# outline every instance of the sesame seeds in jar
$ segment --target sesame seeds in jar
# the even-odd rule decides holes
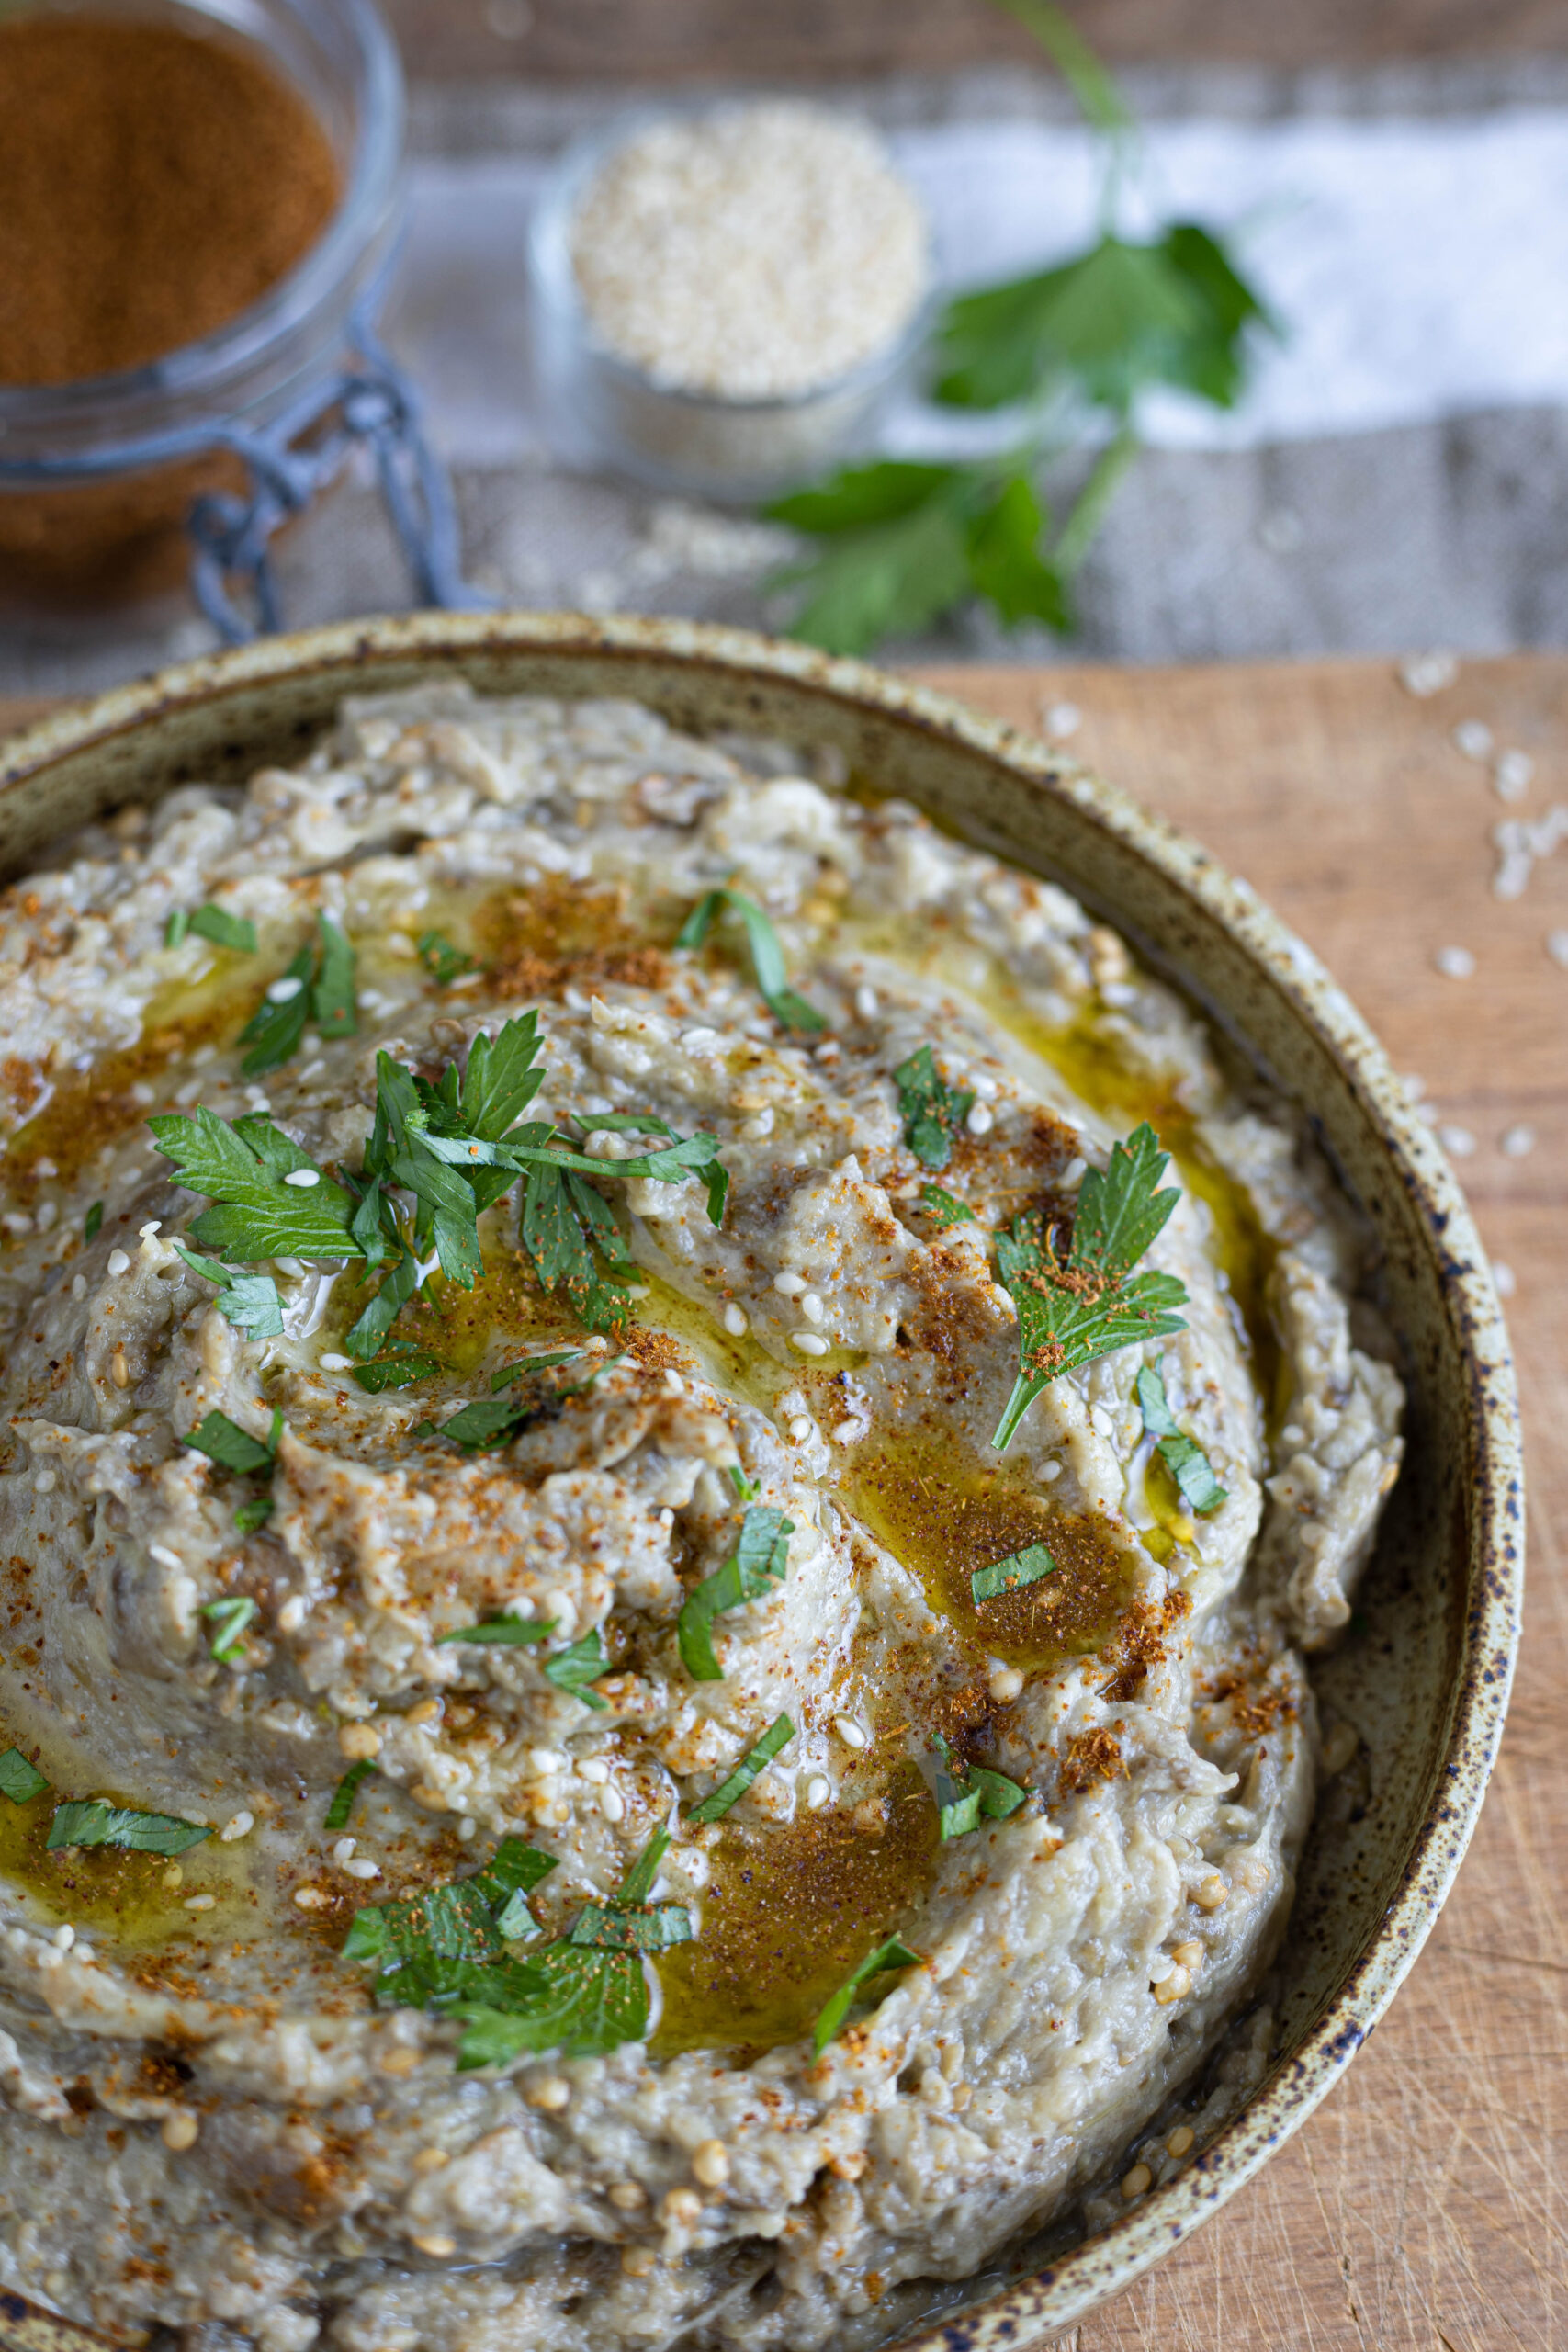
[[[920,205],[870,127],[823,107],[794,101],[765,101],[653,120],[570,155],[535,224],[533,256],[546,376],[558,415],[588,426],[607,456],[660,486],[737,498],[761,495],[839,456],[866,431],[911,347],[929,282],[928,229]]]

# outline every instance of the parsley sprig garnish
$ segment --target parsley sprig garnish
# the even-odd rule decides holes
[[[1177,1277],[1151,1271],[1134,1275],[1132,1270],[1164,1227],[1179,1197],[1176,1189],[1158,1189],[1168,1161],[1147,1122],[1112,1148],[1106,1170],[1088,1170],[1080,1187],[1071,1250],[1062,1260],[1040,1211],[1023,1211],[997,1240],[999,1275],[1019,1314],[1020,1372],[991,1445],[1005,1451],[1030,1404],[1060,1374],[1122,1348],[1184,1328],[1184,1318],[1173,1311],[1187,1302],[1186,1288]]]
[[[747,935],[758,991],[784,1027],[803,1032],[819,1032],[827,1025],[823,1015],[789,986],[784,957],[776,932],[765,912],[755,901],[728,887],[706,891],[685,920],[675,942],[677,948],[694,950],[702,946],[715,920],[727,911],[740,920]]]
[[[633,1272],[609,1204],[588,1179],[681,1182],[694,1175],[705,1183],[710,1220],[722,1222],[728,1178],[711,1134],[682,1137],[652,1114],[597,1114],[595,1127],[667,1138],[655,1148],[616,1161],[590,1158],[551,1124],[523,1118],[544,1080],[536,1012],[473,1038],[462,1076],[453,1062],[432,1082],[381,1052],[374,1121],[357,1178],[334,1182],[264,1113],[227,1122],[207,1108],[154,1116],[148,1125],[183,1184],[210,1201],[191,1227],[193,1239],[240,1265],[287,1257],[362,1264],[381,1271],[378,1288],[344,1340],[346,1351],[362,1365],[379,1361],[386,1370],[367,1385],[395,1386],[423,1374],[386,1343],[397,1317],[423,1284],[433,1259],[449,1282],[471,1290],[483,1269],[477,1220],[522,1180],[521,1239],[547,1287],[561,1293],[591,1328],[605,1328],[625,1314],[625,1290],[604,1280],[600,1261],[623,1276]],[[182,1252],[244,1315],[269,1324],[276,1296]]]
[[[789,1540],[795,1531],[793,1523],[777,1506],[755,1504],[745,1510],[735,1552],[717,1571],[696,1587],[683,1604],[677,1624],[677,1643],[687,1671],[697,1680],[720,1680],[724,1677],[712,1645],[712,1624],[717,1615],[764,1597],[786,1577]]]
[[[468,1880],[446,1883],[408,1899],[357,1913],[344,1948],[344,1957],[375,1962],[377,1998],[451,2016],[465,2027],[457,2059],[459,2070],[508,2064],[523,2054],[558,2049],[564,2056],[597,2055],[647,2037],[651,2012],[645,1954],[692,1939],[692,1923],[684,1905],[650,1901],[670,1834],[661,1828],[636,1860],[615,1896],[589,1901],[565,1936],[536,1951],[518,1953],[508,1946],[537,1930],[527,1906],[526,1893],[555,1867],[555,1859],[505,1838],[487,1870]]]
[[[317,944],[301,948],[277,981],[271,983],[254,1014],[241,1034],[240,1043],[249,1048],[241,1064],[243,1075],[253,1078],[285,1064],[298,1051],[307,1028],[312,1022],[321,1037],[354,1035],[358,1028],[355,988],[355,953],[343,931],[324,913],[319,917]]]
[[[1218,1510],[1229,1498],[1214,1474],[1204,1451],[1196,1441],[1181,1431],[1172,1416],[1160,1374],[1154,1366],[1141,1366],[1135,1385],[1146,1431],[1156,1438],[1156,1451],[1168,1467],[1188,1508],[1197,1516],[1208,1516]]]

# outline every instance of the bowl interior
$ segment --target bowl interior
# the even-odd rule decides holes
[[[1409,1392],[1407,1461],[1346,1645],[1314,1669],[1319,1692],[1362,1734],[1370,1771],[1358,1792],[1318,1812],[1280,1971],[1276,2064],[1267,2085],[1185,2174],[1096,2240],[1030,2249],[974,2284],[965,2316],[908,2339],[909,2347],[1018,2346],[1071,2320],[1134,2276],[1243,2181],[1335,2080],[1408,1967],[1463,1852],[1501,1727],[1513,1643],[1521,1516],[1510,1370],[1488,1278],[1462,1201],[1371,1039],[1314,960],[1198,848],[1032,745],[872,672],[686,625],[438,617],[280,641],[108,697],[88,719],[45,723],[0,767],[0,869],[17,873],[62,831],[126,800],[145,800],[184,780],[240,780],[259,763],[297,756],[331,718],[340,695],[455,673],[483,692],[635,695],[695,732],[733,729],[837,747],[858,779],[918,803],[958,833],[1070,888],[1195,997],[1280,1091],[1303,1108],[1378,1238],[1382,1303],[1399,1338]]]

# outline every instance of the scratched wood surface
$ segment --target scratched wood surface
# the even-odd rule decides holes
[[[1335,2094],[1255,2182],[1147,2279],[1061,2340],[1066,2352],[1561,2352],[1568,2335],[1568,1779],[1556,1748],[1568,1702],[1568,976],[1547,952],[1549,934],[1568,928],[1568,850],[1543,860],[1517,900],[1492,896],[1492,825],[1568,799],[1568,656],[1531,656],[1465,663],[1454,686],[1426,701],[1406,694],[1390,663],[1359,662],[1170,670],[959,668],[921,674],[984,708],[1036,730],[1052,705],[1077,707],[1072,751],[1203,839],[1315,947],[1379,1030],[1401,1071],[1419,1076],[1442,1122],[1469,1131],[1475,1149],[1458,1162],[1489,1250],[1515,1278],[1509,1312],[1523,1388],[1531,1488],[1529,1590],[1518,1680],[1501,1762],[1470,1857],[1413,1977]],[[1517,808],[1495,798],[1489,772],[1453,748],[1455,724],[1475,718],[1536,762],[1535,778]],[[1446,978],[1432,959],[1453,945],[1476,957],[1472,978]],[[1528,1125],[1537,1140],[1526,1155],[1505,1153],[1502,1136]],[[0,731],[28,713],[0,703]]]

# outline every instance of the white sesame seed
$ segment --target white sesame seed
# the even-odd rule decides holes
[[[1438,1140],[1451,1157],[1461,1158],[1471,1156],[1476,1149],[1476,1139],[1472,1131],[1456,1124],[1442,1124],[1437,1129]]]
[[[998,1704],[1007,1704],[1018,1697],[1023,1689],[1024,1677],[1017,1668],[1004,1664],[993,1669],[988,1676],[987,1685],[989,1695]]]
[[[325,1071],[327,1066],[323,1057],[317,1057],[307,1063],[297,1074],[297,1083],[304,1084],[319,1077]]]
[[[1490,759],[1494,747],[1493,731],[1485,722],[1474,718],[1462,721],[1454,728],[1451,739],[1455,747],[1465,758],[1480,763]]]
[[[589,1758],[581,1762],[577,1768],[579,1777],[592,1785],[602,1787],[608,1783],[610,1777],[610,1767],[603,1758]]]
[[[815,1424],[807,1415],[797,1415],[790,1419],[787,1425],[787,1435],[795,1442],[800,1443],[809,1439],[814,1431]]]
[[[49,1157],[40,1157],[34,1164],[35,1174],[41,1179],[53,1179],[59,1174],[58,1165]]]
[[[800,1312],[808,1323],[817,1324],[822,1320],[825,1313],[824,1302],[818,1294],[808,1289],[800,1295],[798,1302]]]
[[[33,1487],[36,1494],[46,1494],[53,1490],[57,1482],[55,1470],[49,1468],[45,1468],[37,1473],[33,1480]]]
[[[607,1786],[600,1793],[598,1801],[600,1810],[605,1819],[613,1825],[617,1824],[625,1818],[626,1804],[618,1790],[612,1786]]]
[[[1065,1167],[1058,1181],[1059,1188],[1065,1191],[1075,1189],[1080,1183],[1087,1170],[1087,1161],[1080,1156],[1075,1156]]]
[[[322,1352],[319,1360],[321,1368],[325,1371],[337,1372],[350,1369],[352,1365],[352,1359],[343,1353],[333,1351]]]
[[[867,984],[863,984],[856,989],[853,1001],[856,1015],[861,1021],[868,1023],[875,1019],[879,1011],[879,1001],[874,989]]]
[[[1458,661],[1450,651],[1431,650],[1406,659],[1400,663],[1398,674],[1404,686],[1415,697],[1427,698],[1442,691],[1453,684],[1458,674]]]
[[[1476,967],[1476,957],[1469,949],[1460,945],[1449,945],[1441,948],[1435,953],[1433,962],[1438,972],[1449,978],[1462,979],[1472,976]]]
[[[828,1803],[831,1793],[830,1784],[823,1775],[813,1775],[807,1782],[805,1794],[807,1808],[814,1811],[822,1809]]]
[[[728,2179],[729,2166],[728,2153],[722,2141],[711,2139],[699,2144],[692,2154],[692,2170],[694,2177],[702,2187],[711,2188],[720,2187]]]
[[[834,1728],[845,1745],[857,1751],[865,1749],[869,1743],[869,1736],[862,1725],[852,1718],[840,1715],[834,1718]]]
[[[160,1543],[152,1542],[148,1545],[149,1556],[162,1566],[175,1569],[182,1568],[183,1564],[178,1554],[170,1547]]]
[[[322,1909],[330,1906],[332,1897],[325,1890],[314,1884],[308,1883],[296,1888],[293,1894],[293,1900],[296,1906],[305,1910]]]
[[[307,1602],[302,1595],[291,1595],[282,1603],[276,1613],[276,1623],[280,1630],[286,1633],[297,1631],[303,1624],[308,1612]]]
[[[299,1169],[288,1171],[283,1180],[286,1185],[299,1189],[310,1189],[319,1184],[321,1181],[320,1172],[313,1169]]]
[[[139,1237],[144,1241],[148,1241],[157,1237],[161,1230],[161,1220],[154,1219],[142,1224],[139,1228]]]
[[[75,1941],[75,1929],[70,1923],[62,1925],[52,1933],[51,1941],[54,1948],[62,1951],[70,1949]]]
[[[269,1002],[280,1005],[290,1001],[301,993],[305,986],[305,981],[298,976],[285,976],[268,985],[265,995]]]
[[[1069,700],[1063,699],[1052,702],[1042,707],[1042,721],[1046,736],[1062,741],[1077,732],[1081,723],[1082,716],[1080,707]]]
[[[672,1368],[666,1368],[663,1378],[663,1385],[666,1395],[677,1397],[686,1395],[685,1384],[681,1374]]]
[[[355,1855],[357,1841],[353,1836],[339,1838],[331,1849],[332,1859],[340,1868],[345,1865]]]
[[[1536,1130],[1527,1124],[1517,1123],[1506,1129],[1499,1139],[1499,1148],[1503,1155],[1511,1158],[1521,1158],[1529,1155],[1535,1148],[1537,1140]]]
[[[344,1866],[345,1873],[357,1880],[364,1881],[373,1880],[380,1874],[380,1866],[373,1860],[363,1858],[357,1858]]]
[[[708,1047],[716,1042],[718,1034],[716,1030],[706,1026],[696,1026],[682,1034],[681,1044],[688,1049],[699,1050]]]
[[[859,1418],[847,1418],[833,1428],[832,1436],[835,1442],[846,1445],[856,1442],[864,1431],[864,1424]]]
[[[744,1311],[737,1305],[732,1303],[726,1306],[722,1318],[725,1329],[733,1337],[744,1336],[749,1329],[748,1319]]]
[[[546,2076],[536,2079],[525,2088],[524,2095],[526,2103],[546,2112],[558,2111],[565,2109],[570,2099],[570,2085],[561,2077]]]
[[[555,1751],[547,1748],[534,1747],[527,1752],[526,1763],[536,1776],[546,1777],[562,1770],[564,1758]]]
[[[1548,936],[1545,944],[1548,956],[1562,967],[1568,969],[1568,928],[1560,928],[1551,932]]]
[[[73,1278],[71,1288],[71,1294],[73,1300],[79,1301],[85,1296],[87,1286],[85,1277],[79,1273]]]
[[[1521,750],[1511,749],[1502,752],[1495,762],[1493,773],[1495,789],[1498,797],[1508,803],[1524,797],[1534,776],[1536,764],[1530,755]]]
[[[192,1913],[203,1913],[216,1907],[216,1899],[212,1894],[199,1894],[185,1900],[183,1907]]]
[[[457,1826],[457,1833],[460,1841],[465,1843],[471,1842],[478,1834],[478,1821],[473,1816],[464,1815],[459,1817]]]
[[[37,1208],[35,1220],[38,1231],[46,1232],[52,1228],[57,1221],[59,1214],[58,1204],[52,1200],[45,1199]]]
[[[0,1216],[0,1223],[6,1230],[18,1237],[31,1233],[34,1228],[32,1217],[27,1212],[10,1211]],[[128,1258],[124,1262],[129,1265]]]
[[[246,1836],[254,1826],[254,1815],[250,1810],[240,1810],[223,1827],[220,1833],[220,1842],[235,1842]]]
[[[976,1136],[983,1136],[990,1131],[994,1125],[994,1114],[984,1102],[976,1100],[971,1106],[966,1115],[965,1125],[969,1132]]]
[[[1494,1261],[1491,1269],[1495,1287],[1499,1299],[1506,1300],[1513,1296],[1517,1287],[1517,1279],[1513,1268],[1506,1261]]]
[[[821,1356],[829,1352],[829,1343],[826,1339],[808,1331],[799,1331],[790,1334],[790,1344],[798,1351],[811,1356]]]
[[[116,1247],[109,1254],[107,1262],[107,1270],[111,1276],[119,1276],[129,1271],[130,1261],[127,1251]]]
[[[777,1294],[788,1297],[798,1297],[805,1292],[807,1286],[804,1279],[796,1273],[786,1270],[776,1273],[773,1281],[773,1288]]]
[[[164,2116],[161,2128],[161,2136],[165,2146],[177,2154],[193,2146],[199,2133],[199,2119],[189,2110],[181,2109],[172,2111]]]

